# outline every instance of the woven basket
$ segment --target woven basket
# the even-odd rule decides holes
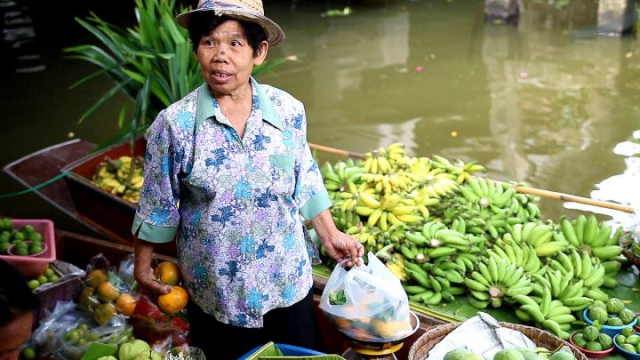
[[[639,267],[640,267],[640,257],[630,250],[626,249],[623,249],[622,253],[629,261],[631,263]]]
[[[538,346],[546,348],[550,350],[555,350],[561,346],[567,346],[578,360],[587,360],[588,358],[574,346],[558,337],[546,331],[533,327],[524,325],[509,323],[500,322],[500,326],[521,332],[534,342]],[[424,334],[413,343],[409,352],[408,360],[422,360],[426,359],[430,350],[442,339],[461,324],[461,322],[456,322],[432,327],[427,329]]]

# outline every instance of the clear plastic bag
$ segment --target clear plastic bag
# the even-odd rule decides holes
[[[399,280],[373,253],[368,252],[368,265],[347,269],[343,267],[344,260],[335,267],[323,291],[320,306],[329,320],[333,322],[340,330],[348,336],[361,340],[370,341],[387,341],[399,339],[409,335],[413,331],[410,319],[410,312],[408,297]]]

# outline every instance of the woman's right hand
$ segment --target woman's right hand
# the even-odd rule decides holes
[[[156,276],[155,277],[154,271],[151,267],[154,244],[150,242],[136,238],[135,241],[135,251],[134,276],[139,285],[150,295],[155,298],[159,295],[169,293],[172,289],[170,285],[162,284]]]

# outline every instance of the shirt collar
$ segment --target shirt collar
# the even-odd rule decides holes
[[[258,98],[258,107],[261,111],[264,120],[281,130],[282,130],[282,123],[273,103],[269,97],[253,77],[251,77],[250,80],[252,87],[253,96]],[[211,105],[214,99],[213,95],[209,89],[207,83],[203,83],[198,90],[196,110],[196,123],[200,123],[206,119],[214,116],[214,111]]]

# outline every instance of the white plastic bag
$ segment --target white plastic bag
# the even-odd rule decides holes
[[[359,340],[380,342],[400,339],[412,333],[408,297],[399,280],[372,252],[368,252],[368,265],[346,269],[342,266],[347,259],[336,265],[323,291],[320,306],[329,320],[335,324],[346,335]]]

